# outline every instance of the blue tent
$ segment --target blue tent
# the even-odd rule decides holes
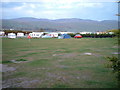
[[[62,39],[67,39],[71,38],[71,36],[67,34],[63,34],[57,38]]]

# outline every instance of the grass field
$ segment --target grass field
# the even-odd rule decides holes
[[[118,52],[118,43],[116,38],[93,38],[71,39],[31,39],[31,41],[25,38],[21,38],[13,39],[3,38],[2,42],[3,66],[4,64],[3,71],[3,87],[8,88],[6,87],[29,88],[116,88],[117,86],[117,81],[114,74],[111,69],[105,66],[109,63],[106,59],[107,56],[117,56],[117,54],[113,54]]]

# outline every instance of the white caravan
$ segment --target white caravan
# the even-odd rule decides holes
[[[5,32],[4,31],[0,31],[0,36],[4,36]]]
[[[43,32],[33,32],[28,34],[30,35],[30,36],[34,38],[40,38],[42,36]]]
[[[16,38],[16,34],[14,33],[8,33],[8,38]]]
[[[58,33],[52,32],[50,33],[49,33],[46,35],[53,37],[58,37]]]
[[[24,37],[24,33],[17,33],[17,37]]]

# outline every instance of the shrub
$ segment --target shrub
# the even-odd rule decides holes
[[[117,73],[118,85],[120,88],[120,61],[117,57],[113,56],[111,57],[107,57],[107,58],[111,63],[111,65],[109,65],[109,68],[112,68],[115,73]]]
[[[73,37],[77,34],[70,33],[67,35],[71,35],[69,36]]]
[[[107,58],[111,63],[112,61],[111,68],[113,68],[113,71],[117,72],[115,71],[120,71],[120,61],[117,57],[113,56],[111,57],[107,57]]]

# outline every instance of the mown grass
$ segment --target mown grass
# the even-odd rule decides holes
[[[47,59],[39,59],[41,60],[36,60],[32,61],[27,64],[26,65],[34,67],[41,66],[49,65],[49,60]]]
[[[112,88],[117,87],[117,81],[115,77],[115,74],[113,74],[111,69],[107,68],[106,67],[107,62],[105,57],[113,55],[112,53],[113,52],[117,52],[119,48],[114,48],[114,46],[117,46],[117,39],[115,38],[101,38],[103,39],[97,38],[92,38],[72,39],[31,39],[31,41],[29,41],[25,38],[21,39],[17,38],[18,39],[11,39],[3,38],[3,44],[2,42],[3,48],[3,63],[16,68],[16,71],[9,73],[5,72],[4,80],[8,80],[12,78],[21,78],[23,77],[27,79],[39,80],[39,82],[32,87],[39,88],[90,88]],[[27,62],[21,63],[12,63],[8,62],[11,60],[15,60],[22,61],[27,60]],[[86,55],[83,53],[91,53],[94,55]],[[28,87],[32,85],[28,84]],[[16,83],[18,82],[13,82]]]

